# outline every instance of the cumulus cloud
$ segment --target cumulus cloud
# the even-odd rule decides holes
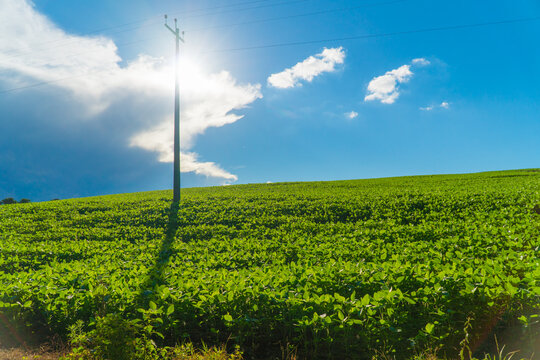
[[[185,152],[192,147],[196,136],[203,133],[208,127],[218,127],[235,122],[244,117],[230,112],[245,107],[262,96],[260,92],[260,85],[239,85],[231,75],[227,72],[209,75],[199,71],[193,66],[182,66],[185,72],[185,76],[181,75],[185,87],[192,83],[193,89],[184,89],[182,99],[186,104],[182,106],[180,135],[181,139],[181,170],[185,172],[194,172],[198,174],[230,180],[237,180],[236,176],[227,172],[212,162],[198,163],[196,154]],[[173,127],[172,118],[168,114],[156,125],[133,136],[130,141],[130,145],[158,153],[159,162],[173,162]]]
[[[358,117],[359,114],[358,113],[354,111],[349,111],[351,112],[346,112],[345,115],[347,118],[352,120],[353,119],[357,117]]]
[[[449,107],[449,103],[445,101],[444,101],[440,104],[440,108],[441,107],[445,109],[448,109]]]
[[[407,82],[412,78],[413,74],[411,70],[411,66],[426,66],[430,64],[430,62],[424,58],[416,58],[411,61],[411,64],[405,64],[396,69],[387,72],[383,75],[379,76],[373,78],[368,85],[368,93],[363,100],[370,101],[378,100],[382,103],[387,104],[393,104],[400,95],[400,90],[399,85]]]
[[[309,57],[290,68],[286,69],[281,72],[270,75],[267,80],[269,86],[283,89],[300,86],[302,85],[301,81],[304,80],[308,82],[312,81],[314,77],[326,72],[332,72],[336,70],[336,64],[343,64],[345,57],[345,52],[341,46],[337,48],[326,48],[320,53]]]
[[[123,66],[115,44],[112,40],[101,36],[79,36],[68,34],[37,11],[30,0],[0,0],[0,69],[0,84],[9,87],[23,86],[38,82],[47,82],[81,104],[81,109],[89,119],[129,99],[132,108],[137,109],[132,112],[131,133],[125,144],[158,153],[158,161],[167,162],[172,161],[172,96],[174,92],[174,66],[162,59],[143,55]],[[225,71],[214,74],[209,74],[200,69],[195,62],[183,61],[181,77],[182,109],[181,117],[182,171],[220,178],[230,181],[236,180],[236,176],[227,172],[212,162],[199,162],[197,154],[191,151],[197,137],[211,127],[219,127],[238,121],[243,116],[234,113],[262,97],[259,84],[238,84],[232,75]]]
[[[368,93],[365,97],[364,101],[380,100],[381,103],[388,104],[393,104],[400,94],[398,84],[405,83],[409,81],[413,74],[410,69],[410,65],[402,65],[401,67],[387,72],[383,75],[373,78],[368,85]]]

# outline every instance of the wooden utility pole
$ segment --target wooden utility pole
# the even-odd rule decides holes
[[[175,102],[174,125],[174,154],[173,177],[173,202],[177,203],[180,202],[180,136],[179,138],[180,130],[180,112],[179,89],[179,43],[180,41],[184,42],[184,39],[180,36],[180,32],[178,27],[176,17],[174,20],[175,25],[173,30],[167,23],[167,15],[165,15],[165,27],[171,31],[175,37],[176,47],[175,70]],[[183,31],[181,35],[185,35]]]

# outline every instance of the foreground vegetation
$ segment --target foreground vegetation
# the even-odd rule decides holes
[[[540,169],[460,175],[411,177],[350,181],[248,185],[183,190],[180,207],[170,206],[171,192],[165,191],[0,206],[0,342],[42,341],[52,334],[71,341],[76,353],[111,359],[155,358],[167,355],[167,346],[188,343],[215,345],[241,346],[244,358],[276,358],[296,356],[300,358],[370,359],[374,357],[409,358],[431,351],[443,358],[482,356],[496,333],[525,350],[539,344],[540,284]]]

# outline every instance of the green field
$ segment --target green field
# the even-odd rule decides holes
[[[540,204],[540,169],[457,175],[422,176],[366,180],[245,185],[182,190],[180,208],[171,207],[172,191],[161,191],[0,206],[0,342],[41,341],[54,334],[66,339],[78,320],[78,331],[87,332],[120,323],[123,333],[152,338],[160,347],[184,342],[240,345],[246,358],[280,358],[289,351],[301,358],[370,359],[375,356],[400,359],[431,351],[442,357],[457,358],[459,351],[469,348],[478,354],[490,347],[495,333],[524,350],[540,344],[538,320],[540,312],[540,216],[534,208]]]

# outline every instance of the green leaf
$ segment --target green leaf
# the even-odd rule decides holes
[[[223,319],[228,322],[232,322],[233,320],[232,316],[229,314],[227,314],[223,316]]]
[[[427,323],[429,324],[426,324],[425,329],[426,333],[431,334],[435,326],[435,325],[431,323]]]
[[[361,304],[362,306],[366,306],[370,304],[370,298],[369,294],[366,294],[363,298],[362,296]]]
[[[174,313],[174,304],[172,304],[167,308],[166,315],[167,316],[169,316]]]
[[[412,299],[406,296],[403,297],[406,302],[412,305],[417,304],[415,303],[417,302]]]

